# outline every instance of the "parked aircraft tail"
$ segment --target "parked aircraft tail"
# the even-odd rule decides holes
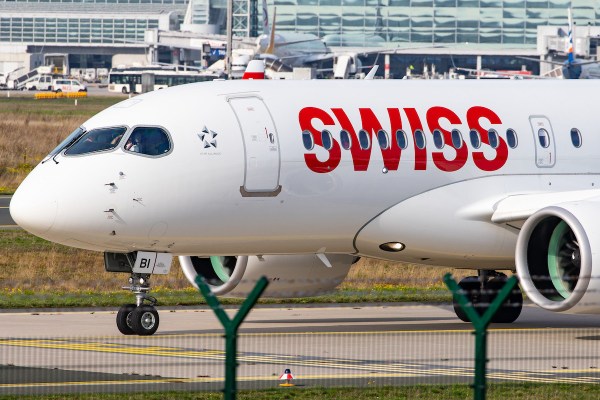
[[[568,62],[572,64],[575,60],[574,44],[575,40],[574,41],[575,33],[574,31],[575,27],[572,18],[571,8],[568,8],[568,52],[567,50],[568,56]]]
[[[271,28],[270,28],[268,12],[267,2],[268,1],[264,0],[262,2],[262,7],[263,27],[263,34],[269,36],[270,34]]]
[[[242,79],[265,79],[265,64],[263,60],[251,60],[248,64],[246,69],[243,75]]]

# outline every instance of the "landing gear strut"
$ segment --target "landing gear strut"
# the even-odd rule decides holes
[[[118,311],[116,319],[117,327],[122,334],[128,335],[137,334],[143,336],[153,335],[159,327],[159,316],[155,307],[157,299],[147,294],[150,290],[149,274],[144,274],[132,273],[129,279],[129,285],[122,288],[128,290],[136,294],[136,304],[125,304]]]
[[[463,279],[459,282],[459,286],[463,289],[467,298],[473,305],[478,313],[482,315],[493,301],[506,282],[507,276],[501,273],[494,271],[480,270],[477,276],[470,276]],[[516,286],[505,301],[500,307],[491,322],[502,323],[513,323],[519,316],[522,309],[523,297],[520,289]],[[460,306],[456,297],[453,298],[453,306],[456,314],[463,322],[471,322]]]

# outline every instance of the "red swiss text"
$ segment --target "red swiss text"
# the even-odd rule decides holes
[[[470,107],[465,113],[460,115],[452,110],[442,106],[434,106],[423,112],[413,108],[387,108],[386,113],[380,112],[378,116],[371,108],[359,108],[357,112],[362,125],[357,128],[352,124],[346,111],[341,108],[333,108],[326,110],[315,107],[306,107],[300,110],[298,117],[301,130],[312,132],[315,146],[323,147],[320,130],[334,126],[347,131],[352,139],[352,143],[358,143],[358,131],[363,128],[371,137],[371,143],[378,143],[373,139],[379,130],[387,130],[391,144],[387,149],[380,149],[384,165],[390,171],[398,170],[400,163],[402,151],[396,142],[395,132],[401,129],[412,136],[414,155],[414,170],[426,170],[431,162],[439,170],[449,172],[460,170],[467,162],[470,150],[466,144],[456,148],[452,143],[450,126],[461,126],[468,125],[469,130],[475,130],[480,133],[482,147],[486,146],[496,152],[491,156],[485,157],[483,149],[471,150],[472,160],[476,167],[484,171],[495,171],[503,167],[508,158],[508,146],[503,138],[499,136],[499,142],[495,148],[491,147],[486,132],[490,129],[498,129],[502,122],[499,116],[491,109],[481,106]],[[342,149],[335,137],[326,159],[319,159],[314,151],[307,151],[304,156],[307,167],[316,173],[325,173],[333,171],[341,161]],[[430,134],[436,130],[442,131],[445,145],[453,149],[453,155],[449,156],[447,152],[435,149],[428,160],[427,148],[418,148],[415,143],[415,133],[418,129],[427,133],[426,126]],[[373,146],[364,149],[357,145],[349,149],[355,171],[364,171],[368,169]]]

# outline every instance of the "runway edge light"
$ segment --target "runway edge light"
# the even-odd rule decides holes
[[[280,375],[279,380],[284,380],[287,382],[285,383],[281,383],[279,386],[285,387],[296,386],[290,382],[294,379],[294,377],[289,368],[284,369],[284,373]]]

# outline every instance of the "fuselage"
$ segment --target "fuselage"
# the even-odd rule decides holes
[[[331,54],[331,52],[322,40],[314,34],[289,32],[281,32],[275,34],[273,38],[274,43],[272,56],[279,59],[286,65],[293,67],[303,67],[321,57]],[[256,53],[264,55],[268,51],[271,39],[271,35],[263,34],[257,40],[257,46]]]
[[[185,255],[339,253],[458,267],[513,268],[518,226],[490,222],[498,202],[514,194],[586,190],[598,187],[600,137],[596,133],[600,118],[585,105],[600,83],[595,81],[275,81],[211,82],[181,86],[141,95],[109,108],[82,124],[86,131],[107,127],[123,127],[127,130],[118,146],[110,150],[70,156],[62,152],[36,167],[16,192],[10,210],[18,224],[37,235],[66,245],[100,251],[125,252],[144,250]],[[160,127],[169,134],[171,149],[157,157],[136,154],[124,148],[129,135],[135,127]],[[406,247],[397,253],[380,249],[381,243],[400,242]]]

